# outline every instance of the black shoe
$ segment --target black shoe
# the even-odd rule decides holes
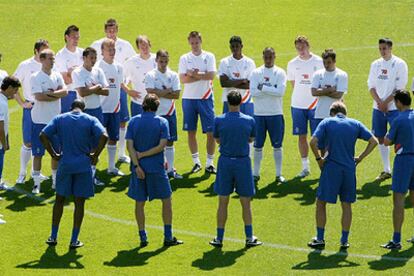
[[[257,237],[253,236],[251,238],[247,239],[246,240],[245,246],[249,248],[252,247],[259,246],[263,244],[261,241],[259,241]]]
[[[146,240],[141,240],[140,243],[140,248],[146,247],[147,246],[149,242]]]
[[[205,172],[211,174],[217,174],[216,168],[212,165],[208,166],[210,167],[205,168]]]
[[[183,244],[183,241],[179,240],[178,241],[176,237],[173,237],[172,240],[164,240],[164,246],[170,247],[168,246],[174,246]]]
[[[323,240],[318,240],[316,237],[314,238],[307,244],[310,248],[317,249],[321,250],[325,248],[325,241]]]
[[[254,182],[258,182],[260,180],[260,176],[256,175],[258,176],[254,175],[253,176]]]
[[[50,246],[56,246],[57,244],[57,239],[54,239],[50,237],[46,240],[46,244],[48,244]]]
[[[200,164],[196,163],[193,167],[191,171],[191,173],[195,173],[199,172],[202,168],[202,166]]]
[[[340,245],[340,249],[343,250],[347,250],[350,246],[349,242],[342,243],[341,241]]]
[[[390,241],[386,244],[381,245],[382,248],[393,250],[400,250],[402,247],[401,243],[395,243],[395,242],[391,240],[392,241]]]
[[[216,238],[215,238],[209,242],[209,244],[217,248],[221,248],[223,246],[223,242]]]
[[[76,249],[84,246],[84,245],[81,241],[77,240],[76,242],[70,243],[69,248],[72,249]]]

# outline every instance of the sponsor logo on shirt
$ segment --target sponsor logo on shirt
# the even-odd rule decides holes
[[[264,81],[267,82],[269,82],[270,78],[268,77],[264,77]]]
[[[310,78],[309,74],[302,74],[303,79],[307,80],[308,79]]]
[[[234,77],[239,78],[240,77],[240,73],[238,72],[233,72]]]
[[[386,69],[381,69],[381,73],[378,77],[378,79],[385,80],[389,79],[388,78],[388,70]]]

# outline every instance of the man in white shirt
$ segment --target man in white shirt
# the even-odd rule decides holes
[[[147,92],[155,94],[160,98],[160,104],[155,115],[163,116],[168,122],[169,126],[169,138],[166,146],[164,150],[164,155],[167,162],[167,173],[169,178],[182,179],[183,177],[175,171],[174,164],[174,157],[175,153],[174,142],[177,141],[177,122],[175,106],[175,100],[178,99],[181,88],[178,74],[168,68],[169,58],[169,53],[165,50],[159,50],[156,55],[157,68],[150,71],[145,75],[145,87]]]
[[[24,101],[19,94],[20,93],[15,94],[15,99],[23,109],[22,124],[23,144],[20,153],[20,168],[19,175],[16,181],[16,184],[21,184],[25,183],[26,175],[26,169],[29,162],[32,157],[32,143],[31,139],[32,135],[32,121],[31,112],[34,102],[34,98],[31,92],[31,82],[30,84],[31,75],[41,70],[41,65],[39,57],[42,51],[49,48],[48,40],[40,39],[34,43],[34,56],[20,63],[13,75],[18,78],[22,85]],[[40,174],[41,181],[49,179],[41,174]]]
[[[379,50],[382,57],[372,62],[368,79],[368,89],[374,101],[373,105],[372,126],[372,131],[379,142],[379,149],[383,163],[383,172],[375,179],[381,181],[391,178],[391,172],[389,156],[389,147],[384,145],[384,138],[387,132],[387,124],[391,125],[392,121],[399,115],[393,99],[393,92],[400,89],[405,89],[408,81],[408,68],[406,62],[400,58],[392,54],[392,40],[388,38],[381,38],[379,41]]]
[[[216,174],[216,169],[214,165],[215,141],[213,136],[214,120],[214,108],[213,82],[216,72],[215,56],[212,53],[202,50],[201,46],[202,42],[202,38],[200,33],[196,31],[191,31],[188,37],[188,41],[191,47],[191,52],[180,56],[179,69],[180,82],[184,83],[184,90],[182,98],[183,116],[183,130],[188,132],[188,142],[194,164],[191,173],[195,173],[201,170],[202,166],[199,156],[197,138],[196,139],[198,117],[200,117],[203,133],[206,133],[207,139],[207,148],[206,173]]]
[[[253,177],[256,182],[260,180],[260,168],[263,155],[262,149],[264,145],[267,133],[269,134],[272,146],[276,172],[276,183],[282,183],[286,181],[282,174],[282,146],[284,134],[283,99],[286,87],[286,74],[284,70],[274,64],[276,56],[275,51],[272,47],[268,47],[263,50],[263,56],[264,64],[253,71],[250,78],[250,89],[254,102],[254,116],[256,123],[256,137],[254,143],[254,164]]]
[[[310,52],[310,46],[308,38],[304,36],[297,36],[294,43],[298,55],[290,61],[287,66],[287,79],[291,83],[293,90],[291,98],[291,111],[293,127],[293,135],[298,136],[298,146],[301,157],[302,165],[302,170],[298,175],[299,178],[307,177],[310,173],[310,165],[308,155],[309,150],[307,138],[308,128],[308,124],[309,124],[311,136],[317,127],[317,120],[315,120],[315,109],[317,101],[317,98],[313,97],[311,91],[311,85],[313,74],[318,70],[323,69],[323,63],[321,58]]]
[[[62,77],[61,74],[53,70],[54,61],[55,59],[53,50],[46,49],[41,52],[39,56],[42,66],[40,71],[33,74],[30,81],[31,85],[31,92],[34,98],[34,104],[31,112],[33,124],[32,129],[32,145],[33,165],[33,178],[34,182],[33,193],[37,195],[40,191],[40,182],[41,184],[40,174],[42,158],[45,152],[45,149],[40,140],[39,136],[44,127],[56,116],[61,113],[61,106],[60,99],[67,96],[67,90]],[[52,176],[53,182],[52,186],[54,189],[56,181],[57,161],[52,159]],[[56,149],[59,149],[59,142],[54,138],[53,144]]]
[[[78,47],[80,36],[79,29],[76,25],[71,25],[65,30],[64,34],[65,46],[56,54],[55,67],[54,69],[60,72],[67,86],[68,90],[68,96],[61,99],[61,112],[65,113],[70,111],[72,102],[77,98],[77,92],[73,88],[71,76],[72,71],[83,64],[83,59],[82,57],[83,49]]]

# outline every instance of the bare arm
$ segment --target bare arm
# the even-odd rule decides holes
[[[373,135],[369,140],[367,145],[365,149],[359,156],[355,158],[356,165],[360,163],[365,157],[369,155],[372,151],[378,144],[378,141]]]
[[[173,91],[171,88],[165,89],[161,89],[149,88],[147,89],[146,89],[148,94],[149,93],[155,94],[159,97],[165,98],[168,99],[178,99],[179,97],[180,90]]]
[[[99,156],[104,148],[106,144],[108,139],[108,135],[105,133],[103,133],[100,137],[99,142],[98,140],[98,145],[93,152],[90,153],[89,156],[91,160],[92,165],[96,165],[98,161]]]
[[[54,96],[54,95],[51,94],[53,93],[37,93],[35,94],[34,95],[36,100],[39,101],[50,102],[58,100],[59,98]]]
[[[310,146],[313,153],[316,159],[321,170],[322,170],[325,161],[323,157],[322,158],[318,147],[318,138],[314,136],[313,136],[310,142]]]
[[[129,153],[131,160],[131,161],[133,165],[136,169],[135,170],[138,178],[143,179],[145,178],[145,174],[141,167],[139,165],[137,154],[133,144],[133,141],[129,139],[126,140],[127,144],[127,149]]]
[[[18,92],[14,96],[15,99],[21,107],[30,109],[31,107],[32,109],[32,104],[31,102],[27,102],[23,100],[23,99]]]
[[[5,132],[4,125],[4,121],[0,121],[0,142],[3,146],[3,149],[7,150],[8,148],[8,146]]]
[[[167,144],[167,139],[161,139],[159,144],[156,146],[146,151],[142,152],[137,152],[138,159],[145,158],[143,157],[148,157],[159,153],[162,152]]]
[[[382,143],[386,146],[390,146],[394,144],[394,142],[388,138],[386,136],[384,139],[384,143]]]
[[[40,134],[40,140],[44,147],[54,160],[58,161],[61,157],[59,153],[56,153],[52,146],[50,141],[46,134],[42,131]]]
[[[222,87],[231,87],[243,89],[249,89],[249,80],[246,79],[232,80],[226,75],[221,75],[220,78],[220,83]]]
[[[102,86],[100,85],[93,85],[95,86],[85,87],[81,87],[77,88],[77,90],[80,96],[84,97],[89,96],[93,94],[106,96],[109,95],[109,89],[107,88],[102,88]]]
[[[292,86],[293,89],[295,86],[295,82],[296,81],[292,80],[290,82]]]

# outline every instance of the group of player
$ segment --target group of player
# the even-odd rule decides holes
[[[313,136],[310,145],[322,172],[317,194],[317,236],[308,245],[313,248],[325,248],[324,229],[326,221],[326,202],[335,203],[339,194],[343,210],[341,248],[349,248],[348,238],[351,221],[351,205],[356,199],[355,167],[379,143],[384,170],[376,179],[381,181],[391,177],[388,145],[395,143],[400,164],[393,169],[393,192],[404,197],[407,190],[414,191],[414,127],[410,93],[404,91],[408,80],[408,68],[404,61],[392,54],[392,40],[385,38],[379,40],[380,58],[372,63],[368,80],[368,88],[374,100],[372,127],[372,133],[359,122],[348,118],[343,99],[348,89],[348,74],[336,66],[336,52],[332,49],[325,50],[320,57],[311,52],[309,40],[304,36],[298,36],[294,42],[298,55],[287,64],[287,71],[275,65],[276,53],[272,46],[263,49],[263,65],[257,68],[254,61],[243,54],[243,42],[239,36],[232,36],[229,40],[231,55],[221,60],[218,71],[222,89],[223,115],[215,116],[214,105],[213,81],[217,73],[215,55],[202,49],[202,35],[194,30],[187,36],[191,51],[180,58],[178,74],[168,67],[169,55],[165,49],[151,54],[151,42],[147,36],[141,35],[136,38],[137,55],[130,43],[118,37],[118,25],[115,19],[108,19],[104,26],[106,36],[85,49],[78,48],[80,36],[79,28],[73,25],[64,32],[65,46],[55,55],[46,40],[38,40],[34,46],[34,56],[21,63],[12,77],[3,76],[2,93],[8,98],[14,97],[23,108],[23,144],[21,150],[21,166],[17,184],[25,182],[27,165],[33,155],[32,175],[34,182],[33,193],[39,193],[42,181],[48,178],[41,174],[42,157],[46,149],[52,156],[52,185],[56,192],[51,235],[47,241],[48,245],[56,245],[59,222],[62,214],[65,197],[73,195],[75,199],[74,224],[70,246],[76,248],[84,245],[78,240],[85,199],[93,195],[93,185],[105,185],[96,177],[96,166],[99,154],[106,145],[108,153],[108,173],[117,176],[124,175],[115,165],[118,143],[118,161],[131,164],[131,174],[128,195],[137,202],[135,210],[141,246],[147,245],[144,208],[146,200],[161,199],[163,204],[164,244],[168,246],[182,244],[172,234],[172,218],[170,178],[182,179],[174,168],[174,143],[177,139],[177,124],[175,101],[180,97],[181,83],[185,85],[182,95],[183,128],[188,134],[188,143],[194,164],[191,173],[198,173],[202,168],[198,151],[197,132],[198,118],[207,137],[206,173],[217,174],[214,189],[219,196],[219,205],[217,215],[217,236],[209,243],[220,248],[223,244],[224,231],[230,194],[236,191],[240,197],[243,213],[247,246],[256,246],[262,244],[253,234],[250,202],[255,193],[254,181],[260,181],[260,168],[265,140],[268,133],[273,149],[276,183],[286,182],[282,174],[282,151],[284,132],[283,98],[289,80],[293,88],[291,107],[293,134],[298,136],[298,145],[303,167],[298,177],[303,178],[310,174],[308,151],[308,125]],[[3,107],[0,120],[1,161],[8,146],[8,129]],[[393,240],[384,247],[401,249],[401,226],[396,227]],[[359,138],[369,141],[366,150],[354,160],[355,142]],[[220,155],[217,170],[213,163],[216,143],[220,144]],[[394,196],[395,210],[401,213],[401,198]],[[24,100],[16,92],[21,83],[23,87]],[[127,95],[131,98],[131,120],[128,112]],[[395,122],[387,136],[387,124]],[[1,121],[5,125],[1,133]],[[129,157],[124,153],[127,146]]]

